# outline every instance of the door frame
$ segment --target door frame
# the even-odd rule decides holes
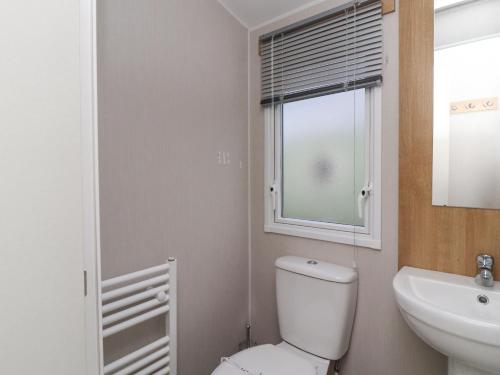
[[[80,70],[81,112],[82,183],[83,227],[83,246],[85,297],[85,321],[86,375],[102,375],[103,361],[103,355],[101,327],[102,323],[101,299],[100,223],[99,208],[98,128],[97,73],[97,43],[96,0],[80,0]]]

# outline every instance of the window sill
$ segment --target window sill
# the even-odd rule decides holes
[[[266,224],[263,230],[267,233],[274,233],[299,237],[314,239],[318,240],[363,247],[377,250],[381,250],[381,240],[372,237],[366,234],[355,234],[348,232],[343,232],[317,228],[305,227],[299,227],[292,225],[272,223],[274,224]]]

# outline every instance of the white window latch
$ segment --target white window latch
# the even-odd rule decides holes
[[[364,217],[364,213],[365,203],[367,199],[371,193],[373,189],[373,185],[371,183],[364,187],[363,187],[358,197],[358,214],[359,218],[363,218]]]
[[[272,206],[274,212],[276,209],[277,190],[277,186],[276,183],[273,183],[270,187],[270,191],[272,202]]]

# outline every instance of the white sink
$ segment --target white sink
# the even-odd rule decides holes
[[[449,357],[449,366],[448,375],[481,375],[500,374],[500,282],[496,282],[492,288],[481,287],[474,283],[474,278],[450,274],[408,267],[404,267],[394,278],[393,285],[397,301],[401,312],[405,320],[414,332],[430,346]],[[480,303],[479,298],[483,301],[488,300],[488,304]]]

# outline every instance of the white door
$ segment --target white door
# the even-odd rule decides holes
[[[82,375],[86,373],[85,356],[82,233],[82,159],[80,125],[79,0],[33,0],[13,1],[1,0],[0,6],[0,374],[25,375]]]

